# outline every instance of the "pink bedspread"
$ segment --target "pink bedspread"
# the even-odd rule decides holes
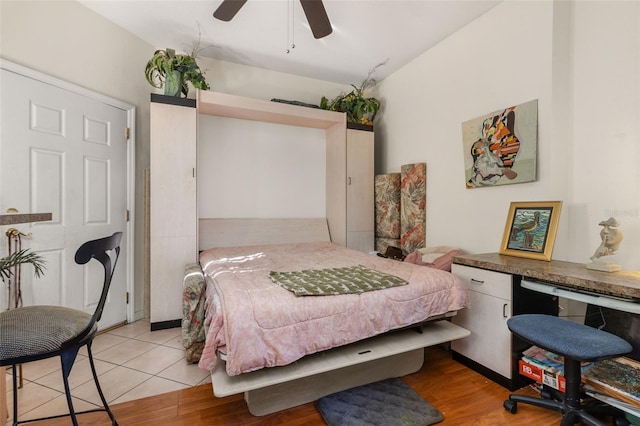
[[[227,355],[226,367],[228,375],[236,375],[268,367],[286,365],[310,354],[350,343],[398,328],[421,322],[433,316],[468,307],[468,297],[465,289],[453,274],[445,271],[387,259],[352,250],[327,242],[209,249],[201,253],[200,260],[207,282],[206,323],[209,329],[199,367],[212,370],[216,363],[218,350]],[[267,274],[271,271],[291,271],[351,266],[361,265],[395,275],[409,281],[409,285],[357,294],[333,296],[296,296],[272,282]]]

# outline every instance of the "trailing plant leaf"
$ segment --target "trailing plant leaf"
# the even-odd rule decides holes
[[[4,283],[12,274],[11,268],[21,264],[31,264],[34,268],[34,273],[36,277],[40,277],[43,273],[44,269],[46,269],[45,262],[43,258],[37,254],[28,250],[30,249],[23,249],[0,259],[0,278]]]

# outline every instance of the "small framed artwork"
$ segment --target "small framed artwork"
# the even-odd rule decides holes
[[[500,254],[550,261],[553,249],[562,203],[561,201],[552,201],[550,202],[515,202],[511,203],[500,250]]]

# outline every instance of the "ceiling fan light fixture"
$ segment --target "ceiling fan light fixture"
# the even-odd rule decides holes
[[[216,10],[214,11],[213,16],[217,19],[227,22],[231,20],[237,14],[241,7],[245,4],[247,0],[223,0]]]
[[[313,34],[314,38],[319,39],[327,36],[331,34],[333,30],[324,6],[322,0],[300,0],[303,9]]]
[[[300,0],[303,9],[313,34],[314,38],[319,39],[327,36],[333,32],[333,30],[324,6],[322,0]],[[247,0],[223,0],[213,14],[215,18],[226,22],[230,21],[238,12]]]

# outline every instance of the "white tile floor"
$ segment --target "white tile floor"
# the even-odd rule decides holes
[[[186,364],[179,328],[150,332],[149,321],[141,320],[98,335],[95,339],[92,347],[93,355],[101,386],[109,405],[172,391],[210,382],[210,377],[207,371],[201,369],[195,364]],[[60,369],[60,358],[52,358],[23,365],[24,387],[19,390],[19,419],[25,419],[60,414],[68,412]],[[69,379],[75,410],[80,411],[101,405],[92,377],[86,350],[83,348],[72,370]],[[12,396],[11,374],[7,374],[7,399],[10,417],[12,419]]]

